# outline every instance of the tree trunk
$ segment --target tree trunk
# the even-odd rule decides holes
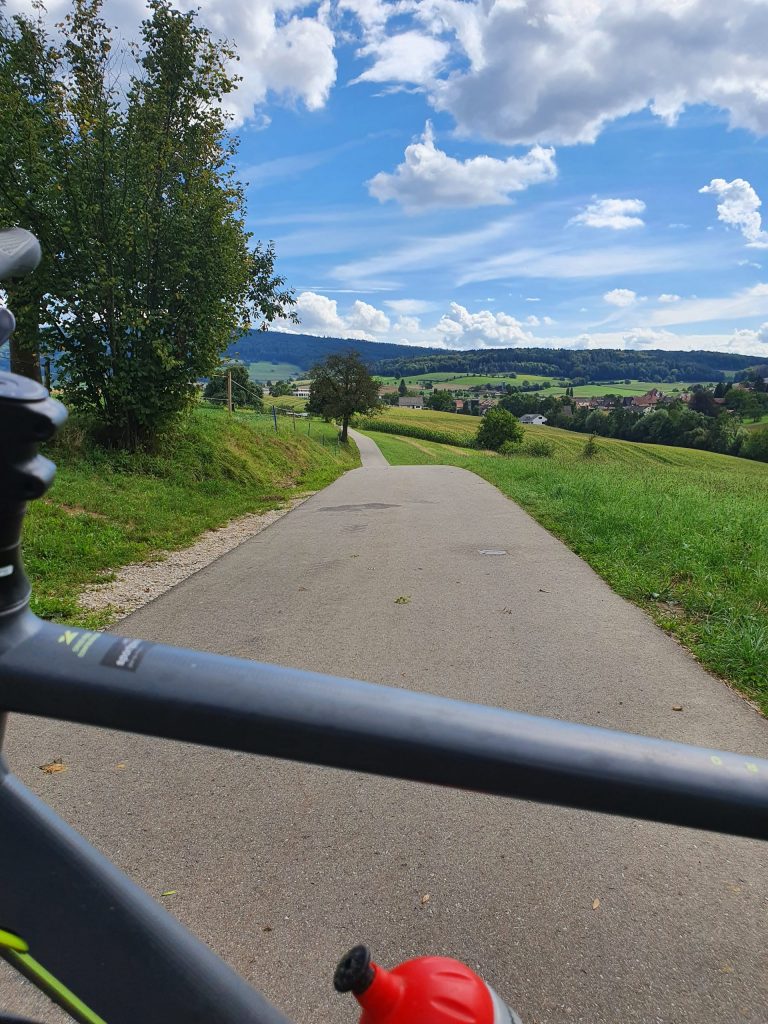
[[[9,340],[11,372],[42,382],[39,352],[39,327],[41,298],[38,288],[31,287],[31,282],[16,282],[8,289],[9,305],[16,318],[16,329]]]
[[[346,443],[348,439],[348,432],[349,416],[345,415],[342,421],[342,430],[340,438],[341,442]]]

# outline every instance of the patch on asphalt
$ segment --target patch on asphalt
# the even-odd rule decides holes
[[[370,510],[378,510],[391,508],[402,507],[398,504],[393,504],[375,502],[363,504],[354,504],[323,507],[315,511],[322,512],[360,512]]]

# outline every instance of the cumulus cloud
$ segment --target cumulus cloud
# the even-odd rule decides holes
[[[636,303],[637,299],[637,293],[630,289],[620,288],[616,288],[604,294],[603,298],[606,303],[619,307],[628,307]]]
[[[471,207],[507,204],[511,193],[523,190],[534,184],[553,179],[557,173],[553,150],[535,146],[524,156],[499,159],[484,155],[461,161],[449,156],[436,147],[431,123],[427,122],[422,138],[406,148],[403,161],[392,174],[381,172],[368,182],[369,193],[381,201],[394,200],[410,211],[439,206],[454,206]]]
[[[535,345],[536,341],[519,320],[505,313],[486,310],[471,313],[462,305],[452,301],[449,312],[441,317],[435,328],[438,332],[452,339],[454,347],[470,348],[473,344],[480,347],[493,346]],[[457,344],[459,338],[466,344]]]
[[[748,0],[650,0],[594,0],[578,3],[568,0],[498,3],[425,0],[419,6],[420,21],[435,35],[452,38],[462,65],[444,73],[431,84],[433,103],[453,115],[462,131],[508,143],[592,143],[607,122],[646,108],[671,125],[687,105],[706,103],[728,112],[731,126],[768,133],[768,53],[764,44],[768,20],[765,4]]]
[[[215,36],[234,41],[241,61],[233,69],[244,77],[236,92],[227,97],[227,105],[239,124],[253,117],[256,110],[256,122],[264,116],[257,111],[270,95],[290,103],[303,103],[310,111],[324,107],[336,79],[335,35],[328,22],[327,3],[300,4],[293,0],[207,0],[198,20],[210,29]],[[109,24],[117,27],[116,38],[135,39],[139,36],[141,20],[149,13],[143,0],[122,0],[118,3],[106,5],[105,15]],[[51,27],[62,20],[70,6],[69,0],[49,0],[46,18]],[[31,0],[7,0],[8,14],[17,12],[32,13]],[[177,0],[175,5],[186,10],[200,6],[191,0]]]
[[[624,347],[632,349],[673,349],[679,344],[680,338],[672,332],[644,327],[625,332],[622,336]]]
[[[361,49],[358,56],[373,57],[373,64],[350,84],[369,82],[384,83],[394,81],[416,84],[423,84],[433,79],[435,73],[448,55],[450,48],[448,43],[416,31],[409,31],[375,39]]]
[[[702,194],[713,194],[718,198],[717,211],[719,220],[740,230],[749,247],[758,248],[768,248],[768,232],[763,231],[760,211],[761,200],[749,182],[739,177],[729,182],[717,177],[698,191]]]
[[[568,223],[579,224],[595,228],[607,228],[615,230],[625,230],[631,228],[644,226],[644,222],[641,216],[645,209],[645,203],[639,199],[622,199],[609,198],[594,201],[581,212],[572,218]]]
[[[658,296],[658,301],[661,303],[673,303],[677,302],[681,300],[681,296],[676,294],[668,293],[663,293]]]
[[[349,338],[364,340],[376,340],[377,335],[386,334],[392,325],[385,312],[361,300],[355,301],[346,315],[340,314],[336,300],[312,291],[304,291],[298,295],[295,308],[300,320],[302,330],[313,335]]]
[[[729,345],[735,351],[764,356],[768,355],[768,322],[765,322],[755,330],[743,329],[734,331],[729,341]]]

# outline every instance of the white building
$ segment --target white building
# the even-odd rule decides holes
[[[301,398],[310,399],[311,390],[309,386],[300,386],[293,389],[291,393],[293,397]]]
[[[547,422],[547,418],[538,414],[526,414],[520,417],[520,421],[522,424],[535,425],[543,425]]]

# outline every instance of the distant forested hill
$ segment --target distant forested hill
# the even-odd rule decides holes
[[[444,372],[485,374],[509,372],[539,374],[572,380],[607,381],[626,379],[653,381],[719,381],[727,371],[743,370],[756,364],[756,357],[713,352],[673,352],[658,350],[585,350],[534,348],[483,349],[458,352],[396,344],[372,342],[267,331],[252,331],[231,345],[227,355],[247,363],[291,364],[303,372],[332,352],[357,350],[373,372],[400,377],[429,372]],[[0,346],[0,370],[8,370],[8,344]]]
[[[720,380],[726,371],[743,370],[757,362],[754,357],[712,352],[671,352],[659,350],[584,350],[532,348],[483,349],[459,352],[385,343],[369,342],[266,331],[251,333],[229,347],[228,353],[246,363],[256,362],[289,363],[306,369],[332,352],[353,349],[359,352],[373,372],[396,376],[409,376],[426,372],[487,373],[515,372],[600,381],[624,378],[657,381],[673,381]]]
[[[370,364],[386,359],[409,359],[415,354],[438,355],[443,349],[418,349],[408,345],[371,342],[347,339],[319,337],[302,334],[292,334],[269,331],[251,331],[229,347],[228,355],[245,363],[262,362],[294,364],[306,370],[329,354],[342,351],[355,350]]]

